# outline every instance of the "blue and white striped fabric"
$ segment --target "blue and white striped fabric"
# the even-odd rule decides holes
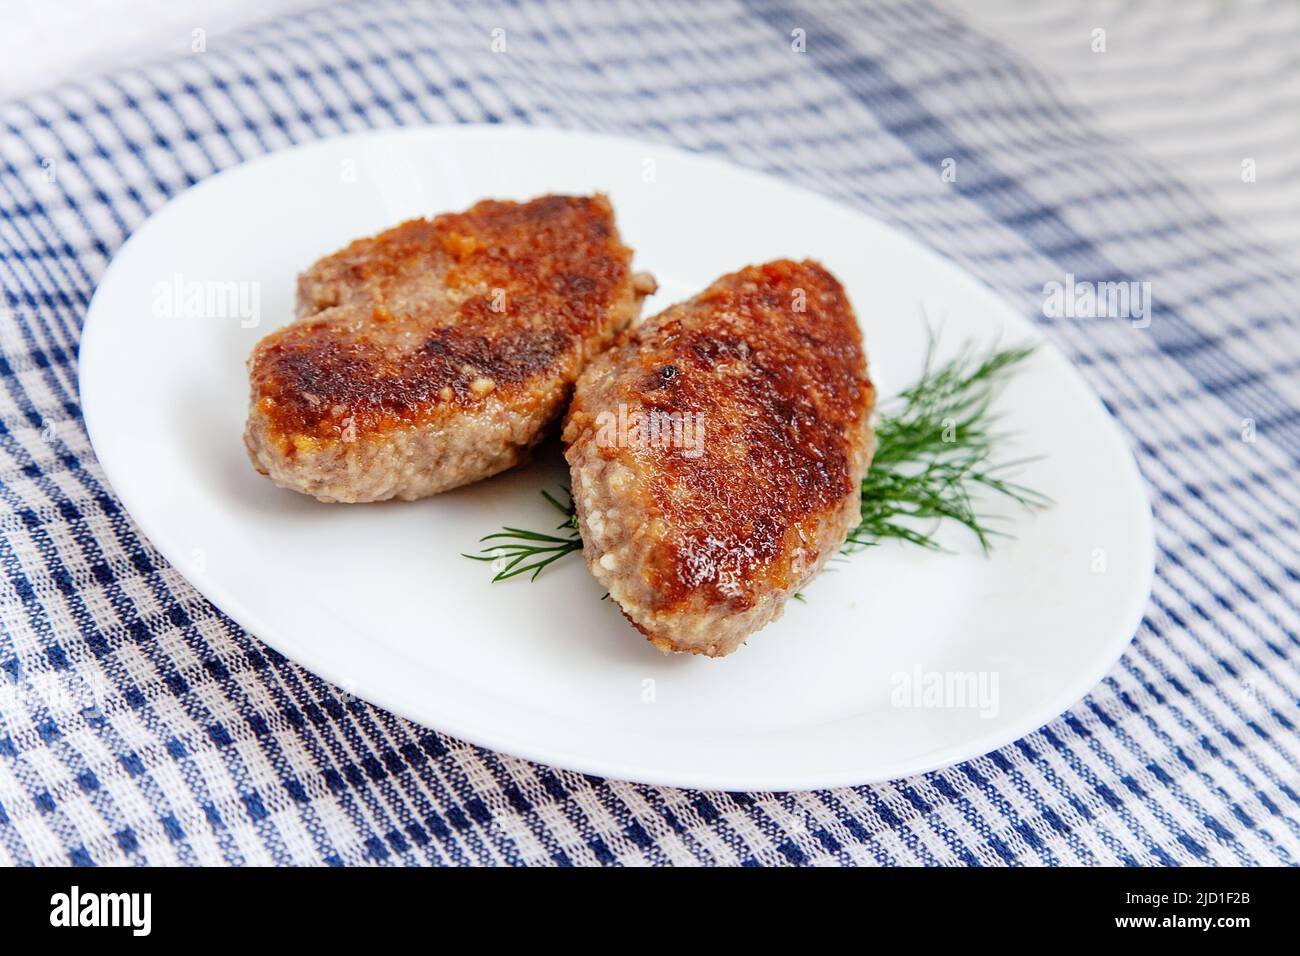
[[[1295,175],[1261,162],[1256,183],[1242,179],[1246,153],[1223,164],[1219,192],[1179,175],[1179,155],[1206,156],[1190,126],[1180,154],[1175,129],[1163,128],[1158,153],[1143,148],[1139,129],[1091,109],[1086,74],[1058,77],[992,29],[930,4],[616,3],[339,3],[209,43],[207,51],[0,106],[0,417],[0,860],[15,864],[233,863],[882,864],[1290,864],[1300,858],[1300,508],[1300,321],[1300,256],[1279,228],[1263,233],[1219,197]],[[1151,606],[1130,650],[1086,700],[1024,740],[957,767],[883,785],[801,794],[702,793],[603,781],[483,751],[358,702],[259,645],[192,590],[143,539],[106,484],[85,437],[76,390],[76,343],[87,304],[115,249],[164,201],[220,169],[297,142],[364,128],[474,121],[592,129],[708,151],[828,193],[908,232],[952,258],[1042,325],[1102,396],[1132,443],[1155,502],[1159,556]],[[1109,319],[1043,319],[1043,284],[1065,277],[1150,282],[1155,309],[1148,329]],[[1281,23],[1254,71],[1221,74],[1296,119],[1292,70],[1300,25]],[[1236,58],[1232,32],[1285,3],[1228,13],[1180,4],[1159,50],[1174,78],[1193,68],[1169,40],[1198,16]],[[1052,42],[1087,50],[1102,19],[1069,36]],[[1249,142],[1247,109],[1223,133]],[[1127,8],[1107,7],[1116,38]],[[493,30],[505,30],[506,52],[491,52]]]

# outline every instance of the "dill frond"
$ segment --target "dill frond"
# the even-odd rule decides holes
[[[535,580],[542,570],[572,552],[581,550],[583,545],[578,530],[577,516],[571,493],[565,488],[566,503],[544,490],[540,492],[544,499],[565,517],[554,530],[558,532],[568,531],[563,536],[507,526],[498,532],[480,538],[480,554],[462,554],[466,558],[487,562],[500,562],[493,581],[500,581],[531,572],[530,580]]]
[[[933,534],[944,520],[954,521],[970,530],[986,553],[1001,532],[990,526],[994,518],[978,511],[975,497],[984,492],[1032,509],[1050,504],[1048,498],[1009,479],[1008,474],[1025,461],[993,463],[994,448],[1004,436],[991,430],[996,419],[988,412],[998,384],[1033,352],[1033,347],[993,349],[981,354],[967,346],[954,358],[936,366],[932,337],[920,380],[883,406],[876,425],[877,451],[862,484],[861,522],[849,535],[845,549],[851,552],[893,538],[931,549],[940,548]]]
[[[1026,460],[994,463],[993,452],[1004,436],[990,429],[995,421],[989,409],[999,383],[1034,352],[1033,347],[993,348],[981,354],[968,345],[954,358],[936,366],[932,336],[920,380],[881,406],[875,428],[877,450],[862,484],[861,523],[849,533],[844,550],[849,554],[892,538],[933,550],[941,549],[934,535],[946,519],[968,528],[986,553],[1003,533],[991,526],[996,517],[981,512],[977,500],[991,495],[1030,509],[1048,506],[1050,499],[1009,479],[1009,474]],[[482,538],[481,554],[463,556],[485,562],[501,560],[494,582],[529,573],[532,581],[548,566],[583,547],[571,493],[565,488],[565,502],[544,490],[540,493],[564,518],[553,535],[510,526]]]

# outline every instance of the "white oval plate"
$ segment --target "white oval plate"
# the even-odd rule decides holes
[[[943,322],[941,345],[1039,340],[1033,327],[958,268],[884,225],[817,195],[695,154],[592,135],[518,128],[453,127],[377,132],[323,141],[271,155],[210,178],[169,203],[140,228],[115,257],[88,310],[80,356],[81,395],[92,444],[116,493],[156,547],[206,596],[256,637],[316,673],[397,714],[486,747],[593,774],[657,784],[737,790],[809,789],[901,777],[983,754],[1054,719],[1099,682],[1130,640],[1149,596],[1154,549],[1149,505],[1137,469],[1118,430],[1067,360],[1045,344],[997,402],[1005,428],[1018,436],[1009,456],[1042,455],[1019,476],[1057,504],[1034,515],[1003,505],[1013,537],[987,558],[960,528],[943,532],[949,555],[890,543],[834,564],[780,620],[723,661],[661,655],[625,622],[575,555],[538,579],[492,584],[489,567],[460,556],[502,523],[549,529],[556,518],[536,492],[568,483],[553,447],[527,468],[422,502],[330,507],[273,486],[248,463],[241,441],[247,403],[245,359],[259,338],[291,317],[295,274],[323,254],[410,217],[463,208],[481,198],[525,198],[549,192],[609,192],[623,237],[661,284],[647,315],[743,265],[780,257],[818,257],[844,282],[863,325],[873,377],[885,397],[916,379],[928,335],[922,313]],[[187,317],[187,292],[204,290],[203,317]]]

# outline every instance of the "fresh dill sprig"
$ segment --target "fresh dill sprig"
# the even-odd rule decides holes
[[[578,520],[571,493],[567,487],[564,491],[568,501],[564,503],[544,489],[540,492],[547,502],[566,517],[554,530],[568,531],[568,535],[561,536],[507,526],[500,531],[481,538],[481,555],[462,555],[475,561],[500,562],[493,581],[500,581],[531,572],[530,580],[535,580],[544,568],[572,552],[581,550],[583,545],[578,529]]]
[[[1009,480],[1005,475],[1024,461],[993,463],[993,450],[1003,436],[991,430],[990,406],[999,382],[1034,352],[1033,347],[995,348],[980,354],[968,345],[954,358],[936,366],[932,336],[920,380],[881,407],[875,427],[877,450],[862,484],[861,523],[848,534],[844,551],[851,553],[892,538],[934,550],[941,548],[934,534],[946,518],[971,530],[986,554],[1001,532],[991,527],[994,517],[977,510],[976,496],[986,492],[1032,509],[1051,504],[1047,497]],[[531,572],[533,581],[550,564],[583,547],[571,492],[565,488],[565,503],[546,491],[540,493],[565,519],[556,528],[563,536],[510,527],[482,538],[481,554],[464,556],[486,562],[501,561],[494,582]]]
[[[969,528],[985,552],[990,550],[993,538],[1003,534],[989,526],[993,518],[978,511],[974,495],[987,491],[1031,509],[1049,504],[1048,498],[1008,479],[1006,475],[1024,461],[993,463],[994,447],[1003,436],[990,430],[995,420],[988,412],[997,386],[1006,374],[1033,354],[1033,346],[990,350],[981,354],[967,346],[954,358],[937,366],[934,361],[934,341],[931,337],[921,379],[882,408],[876,425],[877,451],[862,484],[861,522],[849,535],[845,549],[851,552],[893,537],[931,550],[940,548],[933,533],[945,518]]]

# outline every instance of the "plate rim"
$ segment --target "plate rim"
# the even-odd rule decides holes
[[[1020,739],[1060,717],[1091,693],[1125,652],[1145,617],[1154,581],[1156,548],[1150,492],[1126,435],[1087,380],[1039,326],[1015,310],[984,281],[941,252],[871,214],[795,182],[728,161],[715,154],[582,129],[507,124],[434,124],[358,131],[311,140],[263,154],[221,170],[173,196],[136,227],[109,260],[87,308],[78,344],[78,396],[90,446],[109,486],[143,536],[197,593],[237,624],[249,636],[335,686],[347,685],[350,693],[415,724],[477,746],[545,765],[621,781],[705,791],[794,792],[862,785],[907,778],[980,757]],[[160,544],[147,510],[135,508],[134,494],[123,494],[116,478],[123,474],[106,463],[99,450],[106,445],[94,404],[85,402],[87,378],[85,356],[89,342],[92,358],[107,319],[96,320],[102,292],[120,256],[142,236],[151,233],[161,215],[231,174],[282,160],[286,155],[328,149],[338,142],[460,136],[567,138],[603,141],[697,164],[703,162],[731,175],[775,184],[835,206],[872,223],[916,255],[939,260],[975,283],[986,298],[1030,332],[1042,355],[1055,362],[1095,407],[1123,449],[1125,480],[1135,491],[1142,555],[1143,578],[1122,618],[1127,622],[1095,657],[1094,666],[1083,670],[1047,703],[1018,720],[934,753],[925,760],[903,761],[874,773],[845,770],[812,774],[781,772],[710,774],[670,768],[639,768],[634,764],[595,758],[499,733],[467,727],[453,714],[418,714],[402,700],[387,698],[383,691],[348,679],[327,662],[323,667],[295,646],[292,652],[282,649],[288,643],[266,637],[275,633],[235,594],[213,580],[199,581],[173,547]]]

